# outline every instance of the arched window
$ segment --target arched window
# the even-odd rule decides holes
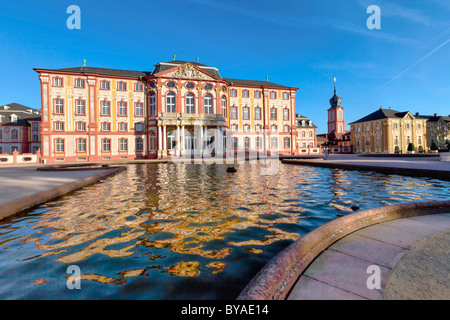
[[[171,113],[175,113],[176,111],[176,98],[174,93],[173,92],[169,92],[166,97],[166,112]]]
[[[186,96],[186,113],[191,114],[195,114],[195,98],[194,94],[190,93],[189,92]]]
[[[151,92],[149,98],[149,114],[152,115],[156,115],[156,97],[155,92]]]
[[[208,94],[205,95],[204,101],[204,105],[205,111],[203,111],[207,114],[213,114],[213,99],[212,95],[208,93]]]
[[[306,135],[305,131],[302,131],[302,138],[305,138],[306,136]]]
[[[227,100],[225,96],[223,96],[222,99],[222,114],[225,119],[227,116]]]
[[[313,136],[313,132],[311,131],[309,131],[309,137],[312,138]]]

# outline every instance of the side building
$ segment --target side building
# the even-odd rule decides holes
[[[304,154],[313,154],[320,153],[320,149],[317,143],[317,127],[310,118],[298,114],[296,115],[297,133],[297,149],[299,155]]]
[[[427,119],[426,126],[426,138],[427,146],[431,149],[432,144],[436,143],[439,149],[450,149],[450,116],[441,116],[436,113],[433,115],[420,115],[417,112],[415,115],[416,118]]]
[[[410,143],[413,143],[417,151],[422,152],[427,150],[427,141],[426,134],[427,130],[426,123],[427,120],[420,117],[415,117],[408,111],[400,112],[395,110],[381,108],[376,111],[350,124],[351,128],[351,137],[355,152],[362,153],[406,153]]]
[[[173,61],[156,63],[152,72],[85,67],[58,69],[35,69],[41,82],[42,114],[42,156],[49,162],[67,162],[176,157],[198,155],[205,156],[241,153],[273,152],[283,154],[294,154],[296,150],[295,99],[296,88],[263,81],[222,78],[217,68],[195,62]]]
[[[15,151],[21,154],[26,153],[36,153],[41,147],[40,133],[41,111],[38,109],[33,109],[17,103],[11,103],[6,105],[0,106],[0,154],[11,154]]]

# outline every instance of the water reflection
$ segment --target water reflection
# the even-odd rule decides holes
[[[224,165],[165,164],[143,165],[129,165],[127,171],[43,205],[26,216],[10,219],[0,224],[0,265],[5,265],[7,270],[14,273],[29,272],[31,281],[25,297],[33,297],[45,286],[62,286],[60,279],[68,276],[55,271],[68,264],[83,265],[81,280],[102,285],[126,286],[129,281],[157,281],[160,285],[149,289],[172,298],[163,294],[168,283],[182,284],[175,279],[194,278],[199,280],[198,295],[202,295],[200,283],[220,283],[231,288],[228,292],[211,292],[210,297],[233,298],[247,281],[252,266],[260,266],[289,243],[321,224],[351,211],[350,206],[354,201],[361,205],[361,209],[405,201],[449,198],[449,182],[339,170],[280,165],[278,175],[262,176],[258,165],[247,164],[238,165],[238,174],[228,174]],[[34,265],[42,259],[48,266],[48,277],[42,277],[39,269],[31,271],[26,262]],[[97,286],[83,292],[87,297],[97,298]],[[135,292],[136,298],[149,293],[145,292]],[[10,276],[11,283],[23,281]],[[0,298],[6,293],[0,289]],[[235,286],[229,282],[234,278]]]

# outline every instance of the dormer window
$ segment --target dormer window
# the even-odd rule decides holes
[[[10,118],[11,118],[11,122],[17,122],[18,117],[16,116],[18,115],[12,114]]]

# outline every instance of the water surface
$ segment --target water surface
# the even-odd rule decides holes
[[[433,179],[281,164],[276,175],[262,175],[258,164],[245,163],[236,166],[239,172],[232,174],[226,172],[226,165],[166,164],[128,165],[126,171],[40,206],[30,211],[3,221],[0,225],[0,299],[234,299],[251,279],[271,258],[288,245],[311,230],[339,216],[352,213],[351,204],[358,204],[361,210],[391,204],[413,201],[446,200],[450,198],[450,182]],[[66,269],[72,265],[79,266],[81,273],[81,289],[69,290],[66,284],[70,275]]]

